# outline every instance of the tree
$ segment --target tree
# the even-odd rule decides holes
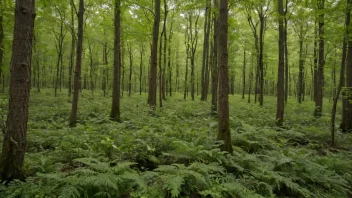
[[[218,0],[214,0],[214,6],[216,11],[213,14],[213,44],[211,56],[212,60],[212,99],[211,110],[213,113],[217,112],[218,98],[218,85],[219,81],[218,70],[218,56],[219,36],[218,38],[219,31],[219,16],[218,12],[219,8],[219,2]]]
[[[4,137],[2,152],[0,160],[0,180],[5,181],[3,180],[9,181],[15,179],[19,179],[23,180],[25,176],[22,170],[27,143],[27,128],[29,103],[31,71],[32,40],[33,38],[35,14],[35,0],[22,0],[20,1],[16,1],[14,34],[12,46],[11,71],[10,82],[9,113],[8,111],[7,128]]]
[[[4,38],[3,21],[3,6],[1,1],[0,4],[0,85],[1,83],[1,77],[3,74],[3,62],[4,46]]]
[[[207,100],[209,81],[208,77],[209,75],[209,68],[208,70],[209,64],[209,44],[211,20],[211,0],[206,0],[205,20],[204,23],[204,33],[203,48],[203,52],[201,80],[201,87],[202,91],[201,94],[201,98],[202,102]]]
[[[230,127],[229,114],[228,89],[229,91],[228,66],[228,48],[227,44],[228,38],[228,0],[220,0],[219,11],[219,80],[219,98],[218,121],[219,123],[218,128],[218,135],[217,139],[225,142],[221,147],[221,150],[226,151],[232,154],[233,150],[231,140]]]
[[[331,123],[330,131],[331,133],[331,140],[330,145],[333,146],[335,145],[335,126],[336,110],[339,97],[340,94],[343,86],[344,86],[345,82],[346,59],[347,53],[347,41],[349,45],[352,44],[349,40],[350,34],[349,35],[350,23],[351,6],[352,1],[351,0],[347,0],[347,6],[345,16],[345,34],[343,39],[342,52],[341,60],[340,73],[339,85],[338,86],[336,95],[334,97],[332,110]],[[340,129],[345,130],[345,127],[344,122],[346,121],[344,115],[345,110],[343,107],[342,112],[343,110],[342,122],[340,126]],[[352,53],[352,51],[349,51],[349,53]],[[343,98],[343,102],[345,102],[344,100]]]
[[[80,80],[81,76],[82,53],[83,43],[83,27],[84,7],[84,0],[80,0],[79,3],[79,9],[77,14],[78,18],[78,28],[77,39],[76,60],[76,65],[74,79],[74,91],[72,105],[71,115],[70,120],[70,124],[68,124],[72,127],[76,126],[77,118],[78,101],[80,85],[81,84]]]
[[[323,101],[323,97],[324,77],[324,67],[325,63],[324,44],[324,8],[325,0],[318,0],[317,3],[318,9],[320,13],[319,12],[318,21],[318,28],[319,44],[318,57],[317,80],[315,90],[316,90],[316,94],[315,107],[314,116],[318,118],[322,116]]]
[[[284,17],[283,0],[278,0],[278,11],[279,17],[278,15],[279,29],[279,39],[278,43],[279,53],[278,68],[277,99],[277,103],[276,122],[277,126],[282,126],[284,118],[284,113],[285,93],[284,83],[285,71],[285,41],[284,43],[285,38],[285,34],[283,18]]]
[[[343,109],[342,120],[340,127],[341,128],[343,132],[351,132],[352,130],[352,40],[351,29],[352,25],[349,23],[347,27],[348,31],[347,39],[347,47],[346,68],[346,86],[344,89],[344,98],[345,104]],[[348,12],[349,12],[347,17],[350,19],[350,11],[352,4],[351,0],[348,0]],[[346,24],[347,26],[347,21]]]
[[[159,30],[160,20],[160,0],[155,0],[155,13],[153,29],[153,36],[151,54],[151,59],[150,63],[151,63],[150,67],[149,84],[149,90],[148,101],[150,108],[150,112],[153,113],[155,112],[156,102],[156,94],[157,80],[156,82],[157,74],[157,55],[158,49],[157,51],[158,45]]]
[[[263,106],[264,100],[264,46],[264,42],[265,26],[268,13],[268,12],[270,8],[270,4],[271,0],[266,1],[266,2],[261,0],[258,5],[253,5],[252,2],[247,5],[246,6],[246,10],[248,22],[252,30],[253,35],[255,40],[255,46],[257,58],[257,66],[255,92],[257,95],[257,90],[259,90],[259,99],[260,106]],[[254,10],[256,15],[257,14],[259,19],[258,22],[255,22],[252,17],[252,10]],[[259,32],[258,32],[257,28],[259,24]],[[259,85],[259,89],[258,88]]]
[[[119,122],[121,121],[120,114],[120,92],[121,60],[121,34],[120,30],[121,26],[121,0],[115,0],[114,29],[115,36],[114,43],[114,71],[113,86],[113,90],[112,105],[110,117],[114,120]]]

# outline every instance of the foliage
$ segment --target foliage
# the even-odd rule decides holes
[[[345,197],[351,192],[352,172],[350,165],[352,161],[351,147],[348,143],[352,138],[349,134],[340,134],[336,137],[340,147],[332,149],[327,145],[329,122],[318,122],[303,115],[312,112],[310,101],[298,106],[288,103],[287,108],[290,122],[285,123],[285,129],[279,129],[270,124],[274,100],[268,98],[267,104],[262,108],[248,104],[237,96],[230,97],[232,115],[231,123],[234,151],[232,155],[221,151],[218,147],[221,142],[215,140],[217,125],[216,120],[204,106],[210,104],[202,102],[179,101],[180,95],[170,98],[163,108],[158,110],[158,117],[150,117],[145,103],[146,99],[144,95],[140,96],[133,95],[127,99],[122,99],[123,123],[115,123],[107,117],[109,110],[105,104],[111,99],[96,95],[88,96],[83,93],[79,123],[76,128],[68,128],[67,118],[70,106],[62,95],[54,99],[47,90],[32,95],[30,112],[28,146],[25,162],[25,167],[28,177],[26,182],[17,181],[0,186],[1,197],[210,197],[218,198],[227,197]],[[300,117],[294,112],[301,112]]]

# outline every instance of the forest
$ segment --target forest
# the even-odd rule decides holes
[[[0,127],[2,136],[0,140],[0,198],[252,198],[352,198],[352,25],[351,20],[352,0],[0,0]]]

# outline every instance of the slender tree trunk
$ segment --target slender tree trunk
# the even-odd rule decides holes
[[[157,74],[157,48],[159,34],[160,14],[160,0],[155,0],[155,15],[153,29],[153,38],[151,54],[150,79],[149,77],[149,100],[148,102],[150,106],[150,111],[153,115],[155,112],[156,102],[156,98]]]
[[[341,128],[343,132],[351,132],[352,130],[352,102],[351,104],[352,98],[352,37],[350,33],[351,24],[349,23],[347,27],[349,32],[348,31],[347,40],[347,50],[346,67],[347,65],[346,72],[346,83],[344,91],[344,97],[345,103],[344,105],[342,121],[340,127]],[[349,10],[348,11],[349,15],[348,18],[350,18],[350,11],[352,4],[351,0],[348,0],[348,6]]]
[[[259,100],[260,106],[263,106],[264,102],[264,51],[264,40],[265,22],[265,18],[262,13],[259,18],[260,18],[260,25],[259,44]]]
[[[319,28],[319,42],[318,63],[317,85],[316,93],[317,93],[316,97],[315,106],[314,116],[317,118],[322,117],[323,100],[324,91],[323,93],[324,82],[324,63],[325,65],[324,54],[324,13],[319,14],[319,24],[318,22]],[[324,9],[325,0],[319,0],[317,1],[318,5],[318,9],[319,9],[321,13]]]
[[[4,39],[3,22],[3,6],[2,4],[4,3],[0,3],[0,10],[1,8],[0,17],[0,82],[4,88],[4,82],[5,81],[1,80],[1,79],[3,75],[3,69],[2,71],[3,66],[3,62],[4,46],[4,42],[3,44]],[[2,90],[4,93],[4,89]]]
[[[166,100],[166,91],[167,93],[166,86],[166,80],[165,75],[166,71],[167,57],[167,44],[168,46],[167,39],[167,21],[168,9],[167,2],[168,1],[164,0],[164,21],[163,26],[164,38],[163,55],[163,68],[161,73],[162,75],[161,85],[162,93],[162,99],[165,100]]]
[[[285,67],[285,34],[283,18],[284,16],[283,4],[283,0],[278,0],[278,11],[279,17],[278,15],[279,21],[279,40],[278,44],[279,52],[278,71],[277,96],[277,104],[276,121],[276,125],[280,127],[283,125],[284,117],[284,113],[285,93],[284,83],[285,79],[284,77]]]
[[[159,72],[159,106],[162,107],[163,105],[163,101],[161,100],[163,100],[162,96],[163,90],[163,81],[162,83],[163,79],[162,76],[163,76],[162,74],[163,70],[162,63],[162,59],[163,53],[162,55],[163,44],[162,46],[163,40],[163,36],[165,32],[164,31],[164,27],[163,29],[160,36],[159,45],[159,54],[158,58]]]
[[[0,159],[0,181],[9,181],[15,179],[24,180],[25,176],[23,170],[22,170],[27,143],[27,130],[28,114],[30,90],[32,43],[34,29],[35,9],[35,0],[23,0],[21,1],[16,1],[15,10],[15,18],[14,33],[12,47],[12,51],[10,75],[10,87],[9,108],[7,120],[7,127],[4,136],[2,151]]]
[[[199,15],[196,16],[196,19],[194,25],[194,35],[193,32],[193,25],[192,20],[193,16],[191,13],[189,16],[190,29],[190,33],[191,49],[190,48],[191,54],[190,60],[191,62],[191,97],[193,101],[195,98],[195,56],[197,47],[198,37],[198,23]]]
[[[288,24],[287,18],[288,6],[289,0],[286,0],[285,6],[284,17],[284,46],[285,54],[284,52],[285,59],[284,57],[285,71],[285,85],[284,89],[285,99],[285,103],[287,103],[289,94],[289,69],[288,52],[288,46],[287,41],[288,36],[287,32]]]
[[[120,114],[120,81],[121,73],[120,75],[121,67],[121,0],[115,0],[115,4],[114,25],[114,70],[113,87],[113,91],[112,104],[110,116],[111,119],[116,121],[119,122],[121,121]]]
[[[68,88],[68,96],[71,97],[72,89],[72,76],[73,72],[74,58],[75,55],[74,54],[76,41],[75,37],[74,22],[74,4],[73,0],[70,0],[71,12],[71,22],[70,26],[71,34],[71,47],[69,67],[69,71]]]
[[[303,26],[301,23],[300,27],[299,40],[299,70],[298,87],[298,103],[302,103],[302,99],[304,90],[304,67],[303,50]]]
[[[232,154],[233,150],[231,140],[229,114],[228,91],[229,87],[228,78],[228,54],[227,43],[228,37],[227,39],[228,29],[228,0],[220,0],[219,13],[219,80],[220,78],[219,85],[219,96],[218,123],[219,121],[218,130],[218,135],[217,139],[225,142],[220,146],[221,150],[226,151]]]
[[[139,77],[140,85],[140,95],[142,95],[142,85],[143,81],[142,83],[143,75],[143,59],[144,49],[144,45],[141,45],[140,54],[140,73]]]
[[[190,50],[190,36],[189,31],[190,27],[188,26],[186,27],[185,38],[186,54],[186,69],[185,73],[184,90],[184,100],[186,100],[186,98],[188,95],[188,74],[189,66]]]
[[[244,49],[244,57],[243,62],[242,77],[242,99],[246,98],[245,97],[246,80],[246,49]]]
[[[205,18],[204,25],[204,33],[203,48],[203,52],[201,80],[201,99],[202,101],[206,101],[207,99],[208,90],[207,89],[208,84],[207,79],[208,71],[208,67],[209,61],[208,63],[209,49],[210,27],[210,21],[211,4],[211,0],[206,0]]]
[[[218,101],[218,93],[219,77],[218,60],[219,52],[218,54],[219,44],[219,16],[217,12],[216,11],[213,15],[213,32],[214,30],[213,37],[213,51],[211,55],[212,55],[213,62],[212,67],[212,86],[211,91],[212,89],[212,97],[211,110],[213,114],[217,113]],[[217,11],[219,8],[219,0],[213,0],[214,6]]]
[[[343,40],[342,53],[341,64],[340,75],[339,84],[337,90],[336,96],[334,97],[332,110],[331,123],[330,131],[331,133],[331,143],[330,141],[331,146],[335,146],[335,126],[336,110],[338,101],[342,88],[345,84],[345,72],[346,68],[347,46],[347,42],[348,44],[348,52],[349,56],[347,60],[347,65],[348,63],[350,67],[352,63],[352,43],[350,40],[350,19],[351,5],[352,1],[351,0],[347,0],[347,4],[345,16],[345,30],[346,32]],[[340,130],[341,128],[345,133],[346,131],[345,126],[346,126],[345,122],[348,121],[346,117],[342,117],[342,122],[340,126]],[[343,97],[343,103],[345,99]],[[341,110],[345,112],[345,109]],[[351,119],[350,122],[351,124]]]
[[[89,58],[90,73],[89,74],[90,81],[90,85],[92,96],[93,98],[94,94],[94,79],[93,75],[95,71],[94,72],[93,63],[93,57],[92,48],[91,44],[92,45],[90,41],[88,41]]]
[[[84,0],[80,0],[79,3],[78,20],[78,30],[76,56],[76,65],[74,79],[74,91],[73,98],[71,115],[70,120],[70,126],[72,127],[76,127],[77,117],[78,101],[80,85],[81,70],[82,58],[83,38],[83,27],[84,7]]]
[[[132,70],[133,64],[133,55],[131,43],[129,47],[128,45],[129,59],[130,67],[129,71],[129,75],[128,90],[128,94],[129,98],[131,96],[132,86],[132,74],[133,68]]]
[[[173,23],[171,23],[170,28],[169,38],[168,53],[168,64],[169,80],[169,95],[171,98],[172,94],[172,76],[171,59],[171,44],[173,31],[172,28]]]
[[[253,82],[253,71],[254,59],[253,61],[254,57],[252,52],[251,59],[251,67],[249,79],[249,83],[248,96],[248,103],[252,102],[251,101],[252,84]]]

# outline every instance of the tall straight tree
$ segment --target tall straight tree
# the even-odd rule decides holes
[[[121,121],[120,114],[120,89],[121,57],[121,0],[115,0],[115,6],[114,27],[114,36],[115,34],[114,43],[114,71],[113,86],[113,90],[112,105],[110,117],[114,120],[119,122]]]
[[[284,76],[285,68],[285,32],[283,19],[284,17],[283,0],[278,0],[278,11],[279,17],[278,15],[279,29],[279,39],[278,44],[279,52],[278,69],[278,73],[277,94],[277,103],[276,122],[277,126],[282,126],[284,118],[284,113],[285,93],[285,87],[284,89],[285,84],[284,80],[285,74]]]
[[[332,110],[331,123],[330,130],[331,136],[331,140],[330,145],[333,146],[335,145],[335,125],[336,111],[337,105],[342,88],[345,84],[345,74],[346,66],[347,46],[347,45],[348,40],[350,44],[350,36],[349,31],[350,33],[351,6],[352,0],[347,0],[347,4],[345,16],[345,35],[343,39],[342,52],[341,64],[340,69],[340,75],[339,84],[337,90],[336,96],[334,97]],[[344,130],[344,123],[345,121],[344,116],[347,116],[343,114],[342,117],[342,122],[340,126],[340,130]],[[345,108],[341,109],[344,113],[345,109]],[[343,103],[345,102],[345,98],[343,98]],[[352,54],[352,50],[348,52]],[[349,56],[350,60],[351,62],[351,56],[350,58]]]
[[[208,68],[209,64],[209,46],[210,30],[211,22],[210,24],[211,18],[211,0],[206,0],[205,20],[204,23],[204,31],[203,50],[203,54],[201,76],[201,99],[202,101],[206,101],[207,100],[208,90],[208,81],[207,77],[209,72]]]
[[[212,49],[213,49],[212,53],[211,53],[213,61],[212,62],[212,89],[211,87],[212,93],[212,102],[211,109],[212,113],[216,113],[217,112],[218,94],[218,76],[218,56],[219,36],[218,38],[219,30],[219,15],[217,11],[213,13],[213,45]],[[214,0],[213,4],[214,2],[215,9],[219,9],[219,0]]]
[[[83,30],[84,4],[84,0],[80,0],[79,3],[79,9],[77,14],[78,18],[78,29],[77,38],[76,59],[76,65],[74,79],[74,91],[72,105],[71,115],[70,120],[70,124],[68,124],[72,127],[76,127],[77,117],[78,101],[80,85],[81,68],[82,60],[83,37]]]
[[[320,13],[319,12],[318,21],[318,29],[319,41],[318,60],[317,77],[317,81],[315,89],[316,89],[316,94],[315,107],[314,116],[318,118],[322,116],[323,101],[323,97],[324,77],[324,67],[325,63],[324,44],[324,8],[325,0],[318,0],[317,3],[318,9]]]
[[[3,4],[1,0],[0,5],[0,85],[1,83],[1,77],[3,74],[3,58],[4,50],[3,52],[4,46],[4,42],[3,44],[4,39],[3,22]]]
[[[35,0],[17,0],[15,7],[15,18],[14,33],[12,47],[12,51],[11,66],[9,107],[6,132],[4,138],[2,152],[0,160],[0,180],[5,181],[9,181],[15,179],[19,179],[23,180],[25,176],[22,170],[27,143],[27,127],[30,90],[32,43],[34,27],[35,11]]]
[[[221,147],[221,150],[226,151],[232,154],[233,150],[231,140],[230,128],[229,115],[229,106],[228,95],[229,91],[228,66],[228,48],[227,44],[228,38],[228,0],[220,0],[219,11],[219,80],[220,78],[219,85],[219,98],[218,121],[219,123],[218,128],[218,135],[217,139],[225,142]]]
[[[156,99],[157,75],[157,55],[158,49],[157,51],[158,45],[159,30],[160,20],[160,0],[155,0],[155,13],[153,29],[153,36],[151,54],[151,59],[150,63],[151,63],[150,69],[149,82],[149,92],[148,101],[150,108],[150,112],[153,113],[155,112],[156,103]]]
[[[346,72],[346,82],[344,92],[344,105],[341,125],[340,126],[343,132],[351,132],[352,130],[352,78],[352,36],[350,30],[351,32],[351,24],[348,24],[347,28],[348,30],[347,45]],[[352,4],[351,0],[348,0],[349,15],[347,16],[350,21],[350,11]]]

